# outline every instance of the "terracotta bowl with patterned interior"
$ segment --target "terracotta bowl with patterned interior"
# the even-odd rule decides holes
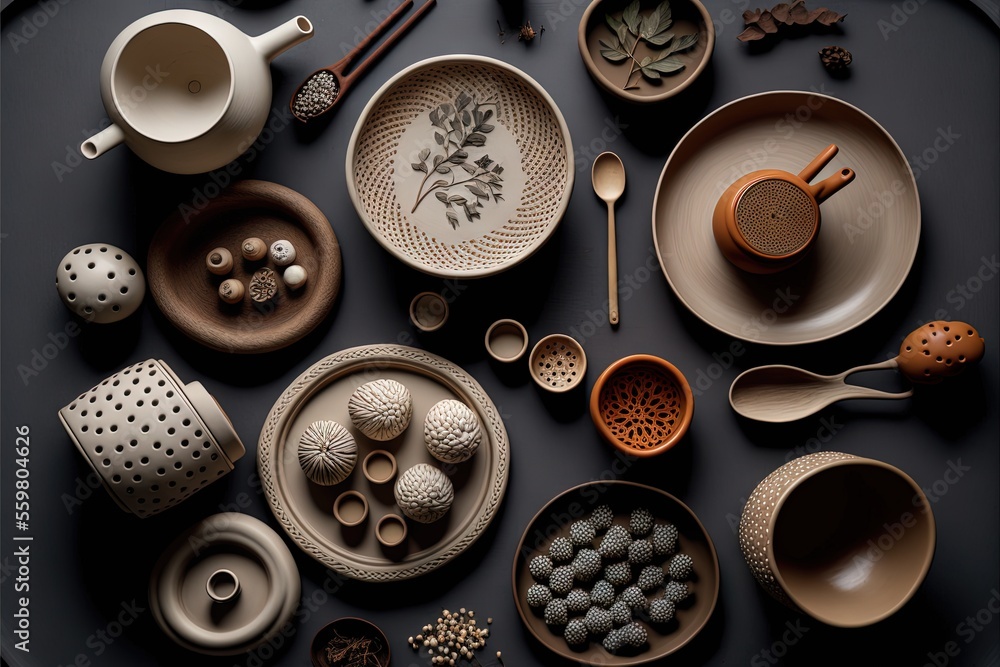
[[[610,365],[597,379],[591,394],[590,413],[596,428],[607,441],[627,454],[640,457],[648,457],[660,454],[674,446],[685,435],[693,418],[694,400],[690,386],[685,377],[674,365],[659,357],[643,354],[638,354],[622,358]]]

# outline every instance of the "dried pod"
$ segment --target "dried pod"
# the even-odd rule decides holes
[[[286,266],[292,264],[296,258],[296,252],[294,246],[288,240],[280,240],[273,243],[270,248],[270,252],[271,260],[278,266]]]
[[[245,288],[242,282],[236,279],[231,278],[224,281],[220,284],[218,292],[220,297],[225,303],[232,304],[236,304],[243,300],[245,293]]]
[[[336,421],[318,421],[311,424],[299,438],[298,461],[307,477],[317,484],[324,486],[332,486],[341,482],[349,476],[355,467],[357,459],[357,445],[349,431]]]
[[[422,523],[432,523],[442,518],[450,509],[454,500],[454,488],[449,478],[440,470],[427,464],[417,464],[403,473],[397,481],[394,490],[395,499],[402,512],[412,520]]]
[[[920,384],[936,384],[946,377],[955,376],[966,368],[979,362],[985,353],[985,341],[972,326],[964,322],[940,320],[928,323],[912,332],[903,340],[897,360],[900,373],[912,382]]]
[[[819,51],[819,56],[824,67],[831,72],[839,72],[844,70],[852,63],[852,55],[849,51],[842,47],[836,46],[828,46]]]
[[[209,271],[216,275],[224,275],[230,272],[233,266],[233,257],[228,249],[221,247],[217,247],[210,251],[206,257],[206,266]]]
[[[250,261],[258,261],[264,258],[268,251],[267,246],[261,238],[251,237],[244,240],[241,244],[241,251],[244,258]]]
[[[437,403],[429,410],[424,423],[424,440],[429,452],[434,458],[447,463],[458,463],[466,461],[474,455],[482,440],[482,431],[478,417],[466,404],[454,399],[446,399]]]
[[[412,398],[405,386],[395,380],[387,379],[379,379],[365,384],[358,388],[351,396],[348,403],[348,411],[354,426],[366,436],[377,441],[386,441],[398,436],[408,427],[412,417]]]
[[[250,295],[253,301],[259,303],[264,303],[272,299],[277,294],[277,276],[275,272],[269,268],[264,268],[257,270],[252,277],[249,286]]]

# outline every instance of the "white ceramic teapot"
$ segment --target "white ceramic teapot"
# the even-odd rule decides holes
[[[264,126],[270,110],[272,91],[269,64],[278,54],[313,36],[313,26],[305,16],[298,16],[258,37],[248,36],[229,23],[210,14],[189,10],[167,10],[144,16],[124,29],[111,44],[101,66],[101,95],[112,124],[81,144],[81,153],[91,160],[124,141],[139,157],[159,169],[180,174],[202,173],[224,166],[244,152],[254,142]]]

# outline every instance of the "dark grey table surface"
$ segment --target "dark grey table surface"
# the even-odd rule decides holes
[[[11,665],[304,665],[312,634],[329,620],[349,614],[369,618],[389,632],[395,665],[428,665],[405,641],[443,608],[467,607],[494,619],[487,657],[502,649],[507,667],[559,664],[520,627],[510,591],[510,566],[521,531],[542,503],[573,484],[613,476],[654,484],[680,497],[698,513],[717,544],[723,583],[714,618],[697,640],[664,664],[678,665],[861,665],[1000,665],[998,597],[998,297],[998,28],[971,2],[839,0],[827,4],[849,15],[839,34],[791,38],[758,52],[736,41],[747,0],[709,0],[719,34],[712,65],[695,87],[659,109],[634,109],[603,96],[588,77],[577,53],[576,30],[585,0],[528,2],[526,15],[546,32],[531,45],[496,39],[497,1],[445,0],[362,81],[321,133],[282,129],[259,155],[238,160],[243,176],[276,181],[306,194],[328,215],[344,250],[345,283],[332,317],[313,334],[285,351],[261,357],[222,358],[186,340],[167,323],[150,300],[124,328],[88,327],[33,376],[18,370],[73,320],[52,288],[58,258],[77,244],[102,241],[119,245],[143,260],[150,235],[165,215],[209,180],[158,173],[123,148],[82,165],[70,154],[104,116],[97,75],[105,49],[125,24],[152,11],[182,6],[218,13],[248,33],[257,34],[300,12],[316,22],[316,37],[273,63],[274,107],[284,105],[297,81],[318,66],[333,61],[396,2],[67,0],[15,4],[2,14],[2,382],[0,568],[4,659]],[[255,461],[257,435],[274,400],[297,374],[325,355],[354,345],[409,341],[459,363],[483,384],[503,413],[513,450],[507,498],[489,531],[465,556],[430,576],[397,585],[340,584],[293,546],[302,577],[303,603],[294,635],[279,650],[212,660],[174,647],[160,632],[147,608],[148,572],[165,546],[188,525],[223,508],[247,512],[278,528],[262,494]],[[783,349],[754,346],[728,364],[730,341],[688,314],[657,269],[649,272],[651,203],[659,174],[672,147],[694,121],[739,96],[773,89],[819,90],[858,105],[883,124],[913,161],[924,216],[920,251],[908,281],[884,311],[854,332],[820,344]],[[444,283],[402,267],[366,233],[344,188],[344,157],[350,132],[368,97],[393,73],[424,57],[463,52],[495,56],[525,70],[551,93],[568,120],[578,160],[577,189],[558,232],[539,255],[513,271],[481,282]],[[790,612],[759,591],[740,555],[734,525],[745,498],[761,478],[792,456],[821,448],[874,457],[901,467],[931,492],[939,539],[935,563],[913,600],[894,617],[866,630],[836,630]],[[88,471],[56,419],[56,411],[74,396],[130,362],[163,357],[185,381],[201,380],[226,408],[249,450],[232,474],[173,511],[143,522],[119,511],[101,489],[86,497],[77,487]],[[557,330],[581,333],[590,359],[587,391],[602,368],[621,355],[646,351],[672,360],[688,377],[719,376],[698,396],[695,422],[684,442],[665,456],[621,470],[589,422],[582,393],[560,402],[542,397],[524,373],[502,378],[487,361],[481,341],[487,323],[503,315],[524,321],[533,340]],[[903,402],[854,402],[791,425],[767,427],[738,421],[727,404],[727,387],[740,370],[763,363],[793,363],[826,373],[890,357],[911,328],[934,318],[967,320],[979,327],[989,346],[979,370]],[[589,163],[605,147],[622,155],[630,181],[618,211],[619,273],[637,281],[617,331],[595,320],[606,297],[604,210],[590,190]],[[31,653],[14,650],[12,632],[17,570],[13,552],[14,448],[17,424],[31,427]],[[453,319],[439,337],[418,336],[405,317],[409,298],[421,290],[451,290]],[[831,42],[855,53],[851,76],[839,81],[823,72],[815,52]],[[115,623],[132,608],[137,618],[123,629]]]

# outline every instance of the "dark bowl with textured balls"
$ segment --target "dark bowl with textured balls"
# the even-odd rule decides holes
[[[514,601],[522,622],[529,633],[551,652],[579,664],[624,667],[652,662],[674,653],[690,642],[707,624],[716,606],[720,583],[719,562],[713,542],[706,529],[691,509],[674,496],[653,487],[624,481],[602,481],[583,484],[566,490],[547,503],[528,524],[514,556],[512,575]],[[673,524],[679,533],[677,551],[690,556],[694,573],[688,581],[691,596],[676,605],[675,617],[669,623],[660,625],[636,618],[646,632],[648,642],[641,648],[625,648],[613,654],[605,650],[599,640],[592,638],[580,646],[571,646],[563,636],[563,627],[554,632],[545,622],[541,609],[534,609],[527,604],[527,591],[535,582],[528,565],[535,556],[548,555],[550,545],[558,538],[570,538],[570,525],[576,521],[588,518],[593,509],[608,504],[614,512],[613,524],[628,528],[631,511],[640,508],[647,508],[656,524]],[[592,582],[574,584],[586,589],[592,586]],[[601,534],[592,541],[595,548],[600,545]],[[670,559],[666,558],[664,570]]]

